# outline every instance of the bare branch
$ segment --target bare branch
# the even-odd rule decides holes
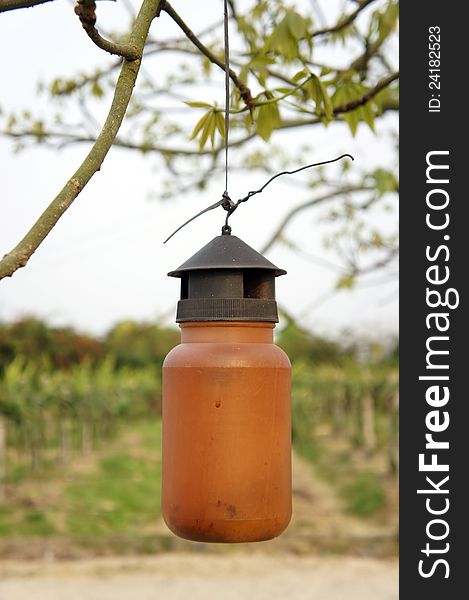
[[[292,250],[299,256],[310,262],[328,269],[337,273],[343,273],[343,267],[331,261],[320,256],[316,256],[303,248],[303,244],[300,245],[296,243],[282,235],[278,238],[286,247]]]
[[[367,39],[364,40],[365,49],[364,52],[353,61],[350,66],[350,69],[355,71],[364,73],[367,71],[369,62],[372,57],[375,56],[386,40],[386,37],[382,37],[380,36],[375,42],[371,42]]]
[[[332,33],[336,33],[344,29],[355,21],[358,16],[368,5],[372,4],[376,0],[363,0],[359,5],[356,10],[349,14],[343,17],[333,26],[327,28],[320,29],[312,33],[312,38]]]
[[[34,225],[16,247],[3,257],[0,263],[0,278],[11,276],[19,268],[25,266],[32,255],[92,177],[100,168],[117,134],[122,122],[130,100],[140,67],[141,60],[124,61],[116,86],[111,106],[101,132],[90,151],[78,169],[42,214]],[[142,52],[151,23],[155,15],[160,0],[144,0],[130,35],[131,44]]]
[[[181,29],[192,43],[214,64],[215,64],[225,71],[226,69],[225,63],[213,54],[197,37],[181,18],[171,5],[165,0],[163,2],[162,8],[175,22]],[[242,82],[234,71],[230,68],[229,74],[232,81],[239,91],[242,99],[248,107],[252,107],[254,104],[250,89]]]
[[[301,204],[290,210],[281,222],[269,239],[264,245],[260,251],[263,254],[267,252],[280,237],[285,228],[296,215],[306,209],[315,206],[324,202],[338,197],[338,196],[360,191],[373,189],[363,185],[353,185],[335,189],[322,195]]]
[[[378,270],[382,269],[391,263],[399,254],[399,248],[394,246],[388,249],[388,251],[384,257],[370,264],[365,267],[354,266],[351,274],[356,276],[361,275],[368,274]]]
[[[119,44],[108,40],[101,36],[95,27],[96,21],[96,5],[95,0],[78,0],[75,8],[75,12],[79,18],[84,29],[92,41],[100,48],[111,54],[120,56],[129,61],[134,61],[142,57],[143,48],[138,48],[131,42],[128,44]]]
[[[25,8],[29,8],[52,1],[53,0],[0,0],[0,13],[12,10],[20,9]]]

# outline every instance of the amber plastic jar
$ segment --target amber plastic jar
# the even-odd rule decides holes
[[[274,538],[284,531],[291,519],[291,408],[290,404],[291,366],[287,355],[273,343],[273,323],[243,322],[199,322],[181,324],[182,342],[169,353],[163,365],[163,462],[162,507],[164,520],[170,529],[179,536],[190,540],[212,542],[251,542]]]

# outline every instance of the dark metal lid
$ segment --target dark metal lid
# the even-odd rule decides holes
[[[286,274],[286,271],[277,267],[263,256],[236,236],[228,235],[222,235],[216,237],[185,262],[177,269],[168,273],[169,276],[176,277],[181,277],[183,272],[198,270],[227,269],[250,269],[254,268],[273,271],[275,277]]]
[[[287,272],[278,268],[259,253],[235,236],[222,235],[215,238],[168,276],[181,278],[181,297],[178,303],[176,322],[219,321],[278,322],[277,304],[275,298],[275,278]]]

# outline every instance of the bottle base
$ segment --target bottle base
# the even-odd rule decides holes
[[[164,517],[165,522],[170,530],[179,537],[192,541],[216,543],[243,543],[265,541],[273,539],[277,537],[285,531],[291,519],[291,514],[283,517],[268,519],[242,520],[227,520],[191,519],[175,521]]]

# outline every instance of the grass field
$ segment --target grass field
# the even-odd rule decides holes
[[[168,550],[211,549],[204,545],[179,540],[165,528],[161,518],[161,420],[153,419],[133,421],[118,429],[116,435],[93,451],[85,454],[76,451],[67,468],[45,467],[39,475],[26,477],[7,483],[6,501],[0,507],[0,555],[37,557],[46,552],[65,557],[95,555],[153,553]],[[294,519],[287,533],[263,548],[268,551],[289,548],[299,552],[320,551],[392,556],[394,552],[395,490],[383,471],[384,460],[377,455],[370,462],[358,452],[353,456],[330,436],[321,435],[315,459],[294,458]],[[230,551],[229,547],[217,545],[217,551]]]
[[[66,538],[84,545],[98,546],[105,540],[109,543],[114,536],[143,543],[147,531],[150,536],[160,513],[161,459],[161,420],[138,421],[122,431],[104,447],[85,456],[77,455],[66,469],[48,468],[38,477],[12,482],[7,487],[7,500],[0,508],[0,537],[57,537]]]

